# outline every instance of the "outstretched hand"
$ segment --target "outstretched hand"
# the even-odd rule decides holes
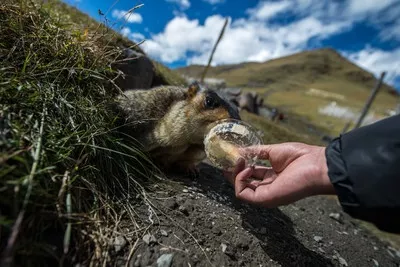
[[[301,143],[284,143],[278,144],[243,148],[240,153],[244,156],[258,156],[259,159],[266,159],[271,163],[271,167],[256,166],[246,168],[244,159],[239,160],[233,172],[224,172],[225,177],[234,185],[236,197],[241,200],[271,208],[292,203],[309,196],[323,194],[335,194],[333,186],[329,180],[325,155],[325,147],[313,146]]]

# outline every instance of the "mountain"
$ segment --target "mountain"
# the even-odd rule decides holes
[[[261,63],[251,62],[210,67],[207,74],[207,78],[223,79],[229,87],[241,87],[245,91],[254,91],[262,95],[267,103],[280,107],[288,112],[293,112],[304,117],[317,125],[330,129],[332,134],[338,134],[347,122],[356,120],[362,108],[377,80],[374,75],[346,59],[336,51],[330,48],[319,49],[306,51]],[[365,123],[372,122],[387,116],[389,111],[395,108],[398,101],[398,93],[394,88],[384,83],[374,102]],[[197,78],[201,76],[204,66],[198,65],[193,65],[174,70],[182,75]]]

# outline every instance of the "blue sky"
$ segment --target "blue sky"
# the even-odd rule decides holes
[[[400,91],[400,0],[351,0],[345,1],[299,0],[242,1],[214,0],[144,0],[140,1],[116,0],[62,0],[100,21],[107,19],[110,26],[136,42],[145,40],[141,46],[149,56],[172,68],[195,64],[205,64],[226,17],[229,17],[229,24],[213,59],[213,65],[232,64],[249,61],[261,62],[309,49],[324,47],[330,47],[335,49],[348,59],[378,76],[383,71],[387,71],[386,82],[394,86]],[[140,4],[144,5],[130,13],[126,11]],[[99,16],[99,9],[104,14]]]

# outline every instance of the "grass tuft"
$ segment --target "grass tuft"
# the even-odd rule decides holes
[[[109,109],[120,90],[113,81],[118,74],[110,67],[122,51],[104,41],[111,38],[110,31],[103,25],[98,24],[95,32],[88,32],[75,25],[67,24],[65,18],[50,9],[52,1],[44,5],[32,1],[22,0],[18,1],[5,1],[0,4],[0,145],[1,149],[0,160],[0,258],[2,266],[14,264],[29,266],[77,263],[97,265],[106,262],[110,252],[109,242],[119,231],[121,218],[129,220],[135,226],[139,227],[140,222],[135,221],[134,204],[141,201],[142,191],[149,179],[160,175],[147,156],[138,150],[136,141],[122,136],[116,127],[117,116]]]

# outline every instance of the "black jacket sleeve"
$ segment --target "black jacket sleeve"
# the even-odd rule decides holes
[[[355,218],[373,223],[380,229],[387,232],[400,233],[400,115],[395,115],[377,122],[351,131],[333,139],[326,149],[326,154],[328,169],[328,175],[334,187],[343,210],[351,216]]]

